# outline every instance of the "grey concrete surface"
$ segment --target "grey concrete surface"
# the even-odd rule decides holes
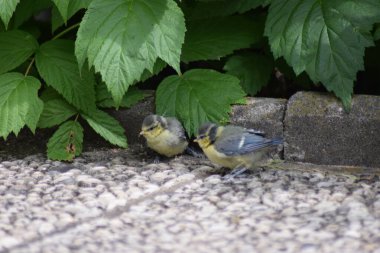
[[[260,130],[266,133],[267,136],[272,138],[275,137],[283,137],[283,130],[284,128],[283,123],[285,112],[287,100],[285,99],[261,98],[247,98],[247,105],[235,105],[232,107],[232,111],[230,119],[231,123],[245,127]]]
[[[303,164],[280,164],[274,169],[258,169],[247,173],[231,181],[222,180],[222,176],[226,171],[212,167],[207,160],[184,156],[154,164],[141,148],[137,147],[126,150],[113,150],[98,152],[87,152],[70,164],[47,160],[41,155],[30,156],[20,160],[11,159],[0,163],[0,252],[222,252],[380,252],[380,186],[378,170],[365,174],[367,170],[353,167],[337,167],[332,171],[329,167]]]
[[[333,96],[325,93],[305,92],[298,92],[289,99],[286,112],[285,121],[285,159],[289,161],[297,161],[314,163],[318,164],[371,166],[380,167],[380,97],[376,96],[360,95],[353,96],[352,103],[352,107],[349,113],[345,112],[340,102]]]

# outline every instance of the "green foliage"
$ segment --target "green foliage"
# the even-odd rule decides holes
[[[233,0],[235,1],[227,0],[221,0],[219,1],[201,1],[190,3],[185,3],[184,7],[184,11],[188,19],[202,19],[206,18],[223,16],[227,16],[238,13],[243,13],[260,6],[268,5],[268,1],[264,0]]]
[[[69,104],[64,99],[60,98],[56,98],[45,101],[44,102],[44,110],[43,110],[38,123],[38,127],[43,128],[47,128],[59,125],[77,113],[76,109]]]
[[[29,19],[35,14],[44,9],[50,8],[53,4],[50,0],[21,0],[21,2],[17,5],[16,10],[12,18],[12,26],[14,29],[19,28],[23,23]]]
[[[83,129],[81,125],[76,121],[71,120],[62,124],[50,139],[47,145],[47,153],[49,159],[58,160],[71,161],[74,157],[82,153],[83,133]]]
[[[93,0],[67,0],[63,1],[59,0],[54,0],[56,6],[53,7],[52,12],[52,31],[54,31],[59,27],[62,25],[67,23],[67,19],[71,18],[71,17],[81,9],[87,8],[91,2]]]
[[[231,16],[227,17],[197,20],[188,22],[185,42],[183,47],[181,60],[185,62],[201,60],[208,60],[219,59],[224,56],[231,54],[234,50],[248,47],[255,42],[257,42],[262,36],[260,29],[256,23],[247,17],[243,16]]]
[[[71,1],[69,0],[52,0],[56,6],[56,7],[61,15],[61,16],[63,19],[64,23],[68,22],[67,21],[68,15],[68,11],[69,5]]]
[[[380,40],[380,24],[378,24],[375,29],[374,34],[374,40]]]
[[[269,42],[275,57],[283,56],[294,69],[296,74],[306,71],[314,82],[322,82],[327,89],[334,92],[342,101],[346,108],[350,107],[351,96],[353,91],[353,85],[357,71],[364,69],[363,58],[365,48],[374,45],[370,33],[373,24],[380,21],[380,0],[368,0],[364,1],[348,0],[344,1],[338,0],[323,1],[311,0],[292,0],[288,1],[272,0],[264,33],[269,37]]]
[[[270,57],[258,54],[252,53],[246,53],[244,54],[231,56],[227,61],[224,67],[228,74],[234,75],[240,79],[240,83],[245,92],[253,96],[263,88],[268,82],[271,76],[273,69],[273,61]]]
[[[24,76],[18,73],[7,73],[0,75],[0,136],[6,139],[8,135],[12,132],[17,136],[19,132],[26,124],[34,134],[38,120],[43,108],[43,102],[38,98],[37,93],[41,85],[39,80],[30,76]]]
[[[38,48],[38,43],[33,36],[25,32],[17,30],[0,33],[0,74],[12,70],[20,65],[26,61]]]
[[[10,19],[11,19],[12,15],[16,8],[16,7],[20,0],[0,0],[0,17],[3,22],[5,25],[5,27],[7,27]]]
[[[93,65],[96,71],[101,74],[116,103],[120,104],[123,96],[129,86],[139,79],[145,69],[152,71],[158,56],[179,72],[179,64],[182,44],[184,39],[185,29],[183,14],[173,0],[153,0],[149,1],[143,0],[111,0],[107,1],[99,0],[94,0],[90,5],[84,17],[78,32],[78,37],[76,41],[76,55],[81,67],[88,58],[89,65]]]
[[[151,77],[158,74],[159,73],[167,66],[166,62],[162,61],[161,59],[157,59],[153,67],[153,70],[149,70],[145,69],[140,78],[139,82],[141,82],[145,81]]]
[[[78,109],[85,111],[91,110],[95,108],[95,94],[94,87],[95,81],[93,73],[85,69],[80,74],[78,64],[74,55],[74,42],[67,40],[53,40],[42,44],[36,55],[36,62],[37,68],[41,76],[47,84],[57,90],[67,101]]]
[[[111,94],[107,89],[107,87],[103,84],[101,84],[96,86],[96,102],[99,107],[106,108],[116,108],[119,106],[117,106],[112,98]],[[123,97],[121,103],[120,102],[120,107],[128,108],[135,104],[146,97],[146,94],[140,90],[135,87],[131,87]]]
[[[124,130],[117,120],[116,120],[106,113],[100,110],[94,110],[87,113],[82,114],[82,115],[93,129],[106,140],[115,145],[125,148],[127,147],[127,140],[124,134]]]
[[[194,69],[185,73],[181,76],[169,76],[158,86],[156,97],[156,109],[159,114],[170,116],[174,116],[180,119],[189,135],[193,135],[201,124],[207,122],[220,122],[225,120],[228,116],[230,105],[242,98],[245,94],[239,85],[239,80],[232,76],[225,74],[219,73],[213,70],[198,69]]]
[[[70,161],[82,151],[83,129],[78,121],[81,117],[101,136],[111,143],[120,147],[127,147],[127,141],[123,129],[117,121],[99,108],[108,108],[130,107],[148,95],[142,89],[157,86],[156,80],[163,80],[158,86],[155,100],[157,113],[179,118],[191,136],[204,121],[227,123],[232,104],[245,102],[244,94],[254,95],[281,73],[296,84],[301,82],[303,87],[310,87],[315,83],[320,83],[342,100],[345,108],[349,109],[357,72],[365,67],[363,58],[366,48],[374,45],[374,40],[380,39],[380,0],[331,0],[327,1],[307,0],[195,0],[189,1],[161,0],[0,0],[0,137],[5,139],[12,133],[17,134],[26,125],[33,133],[37,127],[43,128],[54,127],[58,128],[49,141],[47,150],[49,158]]]

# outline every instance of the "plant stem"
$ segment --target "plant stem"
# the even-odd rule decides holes
[[[35,57],[33,57],[31,61],[26,70],[24,75],[27,76],[28,75],[31,68],[35,60]]]
[[[70,31],[76,28],[81,24],[79,23],[77,23],[67,28],[52,38],[52,40],[58,39],[59,38]]]

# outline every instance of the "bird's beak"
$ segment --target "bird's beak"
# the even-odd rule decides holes
[[[195,142],[199,142],[199,140],[200,139],[196,138],[192,141]]]
[[[139,136],[142,136],[144,133],[143,129],[141,132],[140,130]]]

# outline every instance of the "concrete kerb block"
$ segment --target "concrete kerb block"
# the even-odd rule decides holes
[[[233,124],[245,127],[250,128],[264,132],[267,138],[283,138],[284,134],[283,129],[284,131],[283,123],[287,100],[286,99],[264,98],[247,98],[247,105],[234,105],[232,108],[232,112],[230,118],[230,122]],[[272,154],[273,158],[279,159],[283,157],[283,145],[279,145],[273,153],[276,153],[276,155]]]
[[[339,100],[329,93],[304,92],[298,92],[287,101],[286,99],[262,98],[248,98],[247,105],[233,105],[230,117],[230,123],[263,131],[268,138],[283,137],[285,142],[284,147],[284,160],[329,165],[346,165],[376,167],[380,167],[380,96],[357,95],[353,97],[352,108],[350,113],[345,112]],[[110,114],[120,121],[126,130],[127,137],[129,143],[143,142],[143,139],[138,137],[142,122],[145,116],[154,113],[154,97],[149,97],[131,108],[117,111],[110,111]]]
[[[279,137],[283,137],[283,123],[285,110],[287,101],[286,99],[264,98],[247,98],[247,105],[235,105],[232,107],[232,111],[230,119],[231,124],[242,126],[247,128],[251,128],[265,132],[266,137],[270,138]]]
[[[349,113],[345,112],[340,101],[331,94],[312,92],[298,92],[289,99],[284,122],[285,128],[285,160],[331,165],[347,165],[375,167],[380,167],[380,96],[359,95],[355,95],[352,100],[352,107]]]

